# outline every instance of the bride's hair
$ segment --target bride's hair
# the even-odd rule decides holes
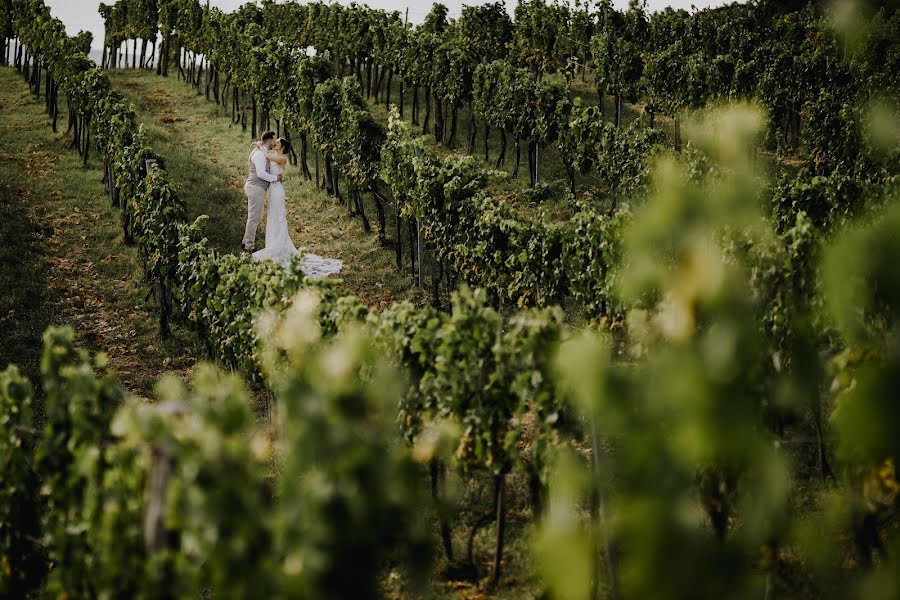
[[[281,144],[282,148],[282,153],[287,156],[290,156],[293,151],[293,147],[291,143],[287,139],[283,138],[280,138],[276,141]]]

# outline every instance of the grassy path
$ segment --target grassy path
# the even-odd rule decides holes
[[[173,339],[164,343],[159,339],[155,304],[148,300],[138,250],[123,245],[119,212],[110,206],[101,183],[101,167],[96,155],[84,169],[76,152],[69,149],[65,134],[52,132],[41,100],[35,100],[17,71],[0,67],[0,257],[0,369],[10,362],[22,365],[30,377],[36,373],[43,330],[50,324],[74,326],[79,343],[95,351],[106,351],[125,388],[147,398],[162,371],[189,372],[202,352],[193,334],[175,327]]]
[[[144,124],[152,147],[163,157],[181,196],[186,200],[190,220],[204,213],[210,217],[204,233],[221,252],[238,252],[246,218],[246,198],[243,192],[250,144],[249,132],[231,123],[230,116],[173,76],[165,79],[149,72],[130,70],[108,71],[112,83],[133,102],[139,121]],[[381,246],[375,233],[365,235],[359,220],[349,218],[346,208],[301,178],[299,170],[289,167],[285,183],[289,223],[293,240],[297,246],[319,255],[341,259],[345,264],[340,276],[347,290],[358,295],[367,304],[377,306],[398,298],[417,298],[410,276],[397,272],[393,250]],[[258,231],[257,248],[264,246],[264,220]],[[376,222],[374,210],[370,205],[367,209],[371,221]]]

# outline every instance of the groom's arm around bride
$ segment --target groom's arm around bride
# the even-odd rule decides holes
[[[254,249],[257,230],[261,219],[265,198],[265,194],[270,183],[280,180],[280,176],[276,177],[269,172],[268,163],[265,153],[275,145],[275,132],[268,131],[262,134],[260,142],[255,142],[248,161],[249,165],[249,173],[244,188],[248,201],[248,216],[242,243],[242,248],[250,253]]]

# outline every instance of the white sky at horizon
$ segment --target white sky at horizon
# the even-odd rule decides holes
[[[82,30],[90,30],[94,35],[94,49],[101,47],[103,35],[103,23],[98,11],[100,0],[44,0],[54,15],[65,23],[68,32],[71,36]],[[433,3],[429,0],[424,1],[406,0],[357,0],[358,3],[385,10],[397,10],[402,13],[409,6],[410,22],[419,23],[430,10]],[[724,0],[648,0],[648,9],[652,11],[663,9],[668,6],[690,10],[692,6],[700,9],[729,3]],[[450,10],[450,17],[458,17],[463,5],[474,5],[487,3],[492,0],[441,0]],[[229,12],[248,2],[248,0],[210,0],[210,5]],[[614,4],[621,9],[627,7],[629,0],[614,0]],[[516,6],[516,0],[505,0],[511,11]],[[350,0],[338,0],[342,4],[349,4]],[[108,5],[114,0],[105,0]]]

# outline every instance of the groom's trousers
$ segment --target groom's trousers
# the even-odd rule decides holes
[[[248,200],[248,215],[242,244],[245,249],[253,250],[255,246],[255,241],[257,230],[261,220],[264,204],[266,190],[260,186],[247,182],[244,187]]]

